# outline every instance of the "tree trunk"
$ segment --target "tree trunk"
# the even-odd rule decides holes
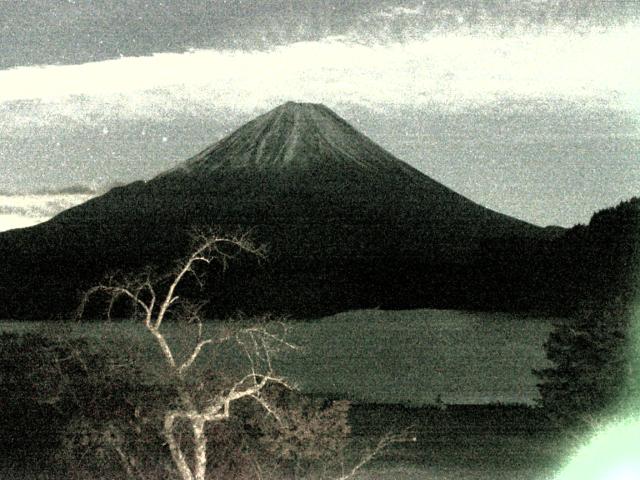
[[[204,430],[205,426],[205,422],[203,418],[198,418],[192,421],[192,425],[194,437],[195,480],[205,480],[207,464],[207,439]]]
[[[170,413],[165,416],[164,429],[164,435],[170,449],[170,450],[174,464],[178,470],[182,480],[194,480],[194,477],[179,444],[178,444],[173,432],[175,418],[174,414]]]

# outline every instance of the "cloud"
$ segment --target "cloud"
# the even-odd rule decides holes
[[[394,19],[398,17],[411,16],[416,16],[425,14],[425,5],[418,5],[412,8],[403,6],[399,6],[391,7],[381,10],[372,16],[379,17],[387,19]]]
[[[70,197],[79,196],[91,196],[97,193],[95,188],[80,184],[75,184],[69,186],[53,189],[42,189],[33,193],[36,195],[52,195],[59,199]]]
[[[0,213],[0,232],[20,228],[26,228],[43,222],[49,219],[49,217],[34,217],[26,216],[19,214],[4,214]]]
[[[0,193],[0,231],[4,231],[16,228],[22,228],[30,226],[46,221],[58,213],[73,206],[86,201],[91,198],[94,194],[88,193],[49,193],[22,195]]]
[[[14,129],[58,121],[63,118],[90,124],[111,116],[122,118],[165,118],[173,113],[205,114],[210,108],[254,112],[288,99],[323,102],[330,104],[358,104],[376,109],[391,105],[445,105],[452,108],[491,103],[503,97],[591,99],[605,100],[626,109],[640,110],[640,25],[627,25],[607,30],[592,29],[581,34],[559,27],[504,33],[487,30],[481,33],[468,31],[436,32],[398,40],[377,41],[371,45],[368,39],[358,35],[336,36],[317,41],[299,42],[260,51],[228,50],[194,50],[184,53],[161,53],[144,57],[130,57],[87,64],[16,68],[0,72],[0,103],[6,128]]]

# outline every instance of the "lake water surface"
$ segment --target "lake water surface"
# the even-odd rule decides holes
[[[283,368],[294,378],[299,379],[304,390],[338,395],[365,401],[400,403],[419,405],[433,403],[438,396],[446,403],[534,403],[538,395],[536,386],[537,380],[531,371],[551,365],[546,360],[543,346],[553,325],[553,320],[498,313],[473,313],[445,310],[380,311],[369,310],[343,313],[314,322],[295,325],[292,335],[305,347],[304,355],[290,356]]]
[[[311,321],[291,322],[289,333],[292,341],[304,348],[284,355],[277,362],[277,368],[305,392],[331,395],[366,402],[424,405],[434,403],[439,396],[444,403],[466,404],[499,402],[533,404],[538,396],[535,377],[531,370],[548,366],[543,346],[552,328],[553,320],[509,314],[442,310],[421,310],[401,311],[359,310]],[[113,342],[149,352],[139,356],[140,361],[162,365],[160,357],[153,358],[155,348],[141,325],[131,322],[58,324],[2,322],[0,331],[31,330],[51,332],[59,329],[99,339],[101,343]],[[182,327],[167,324],[169,331]]]

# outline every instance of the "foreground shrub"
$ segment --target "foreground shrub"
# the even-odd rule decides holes
[[[161,389],[144,386],[141,374],[123,351],[101,349],[85,340],[31,333],[21,334],[5,333],[0,336],[0,403],[3,414],[0,418],[2,449],[27,449],[36,457],[46,454],[57,468],[66,468],[71,476],[82,470],[94,471],[96,466],[106,466],[112,463],[103,456],[117,454],[119,438],[136,439],[132,432],[142,433],[141,406],[154,404]],[[158,450],[161,444],[154,435],[144,434],[142,443],[147,445],[146,450]],[[85,464],[97,464],[85,469]]]
[[[58,359],[70,357],[70,351],[43,336],[32,334],[23,334],[3,333],[0,337],[0,412],[0,443],[3,451],[28,447],[39,449],[54,449],[60,442],[62,432],[71,415],[71,411],[62,394],[66,389],[64,382],[70,380],[71,375],[59,376],[53,375],[58,365]]]

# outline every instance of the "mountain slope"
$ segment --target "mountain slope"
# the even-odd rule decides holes
[[[323,105],[287,103],[251,121],[221,141],[173,169],[145,182],[134,182],[68,210],[42,225],[0,234],[0,251],[8,260],[0,281],[1,316],[34,316],[64,314],[75,307],[76,291],[95,283],[107,270],[136,270],[148,264],[168,265],[188,248],[188,231],[195,226],[250,229],[256,239],[269,245],[269,261],[261,266],[245,260],[223,279],[213,277],[211,295],[219,312],[272,310],[306,316],[366,306],[469,306],[481,287],[469,279],[469,272],[483,240],[507,237],[541,238],[545,230],[487,209],[459,195],[389,154]]]
[[[237,168],[248,167],[262,169],[311,168],[337,168],[358,167],[364,171],[375,172],[412,171],[411,167],[395,158],[352,127],[328,108],[320,104],[302,104],[290,102],[258,117],[226,138],[187,161],[183,166],[186,170],[199,174],[219,168]]]

